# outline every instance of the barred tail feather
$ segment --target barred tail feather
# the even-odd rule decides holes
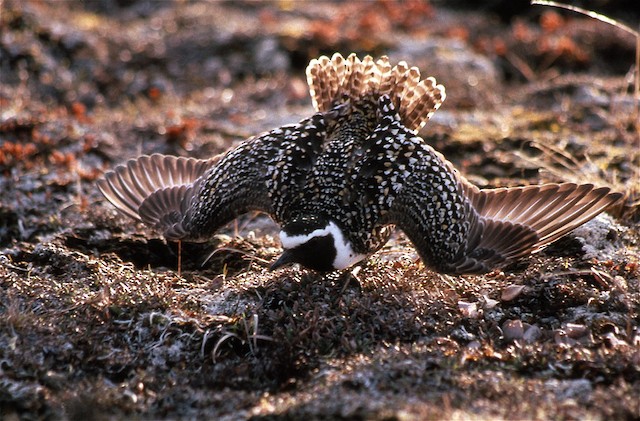
[[[411,130],[419,131],[440,106],[446,97],[444,86],[437,84],[433,77],[420,80],[420,70],[416,67],[410,67],[403,61],[392,67],[387,56],[383,56],[375,62],[370,55],[361,60],[353,53],[346,58],[336,52],[331,59],[325,56],[312,60],[307,68],[307,79],[314,108],[320,112],[326,112],[345,98],[355,100],[371,95],[376,99],[383,95],[389,95],[404,125]]]

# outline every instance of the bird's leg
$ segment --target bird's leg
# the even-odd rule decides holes
[[[338,300],[340,300],[345,291],[352,279],[356,281],[358,286],[360,286],[360,280],[357,276],[362,268],[359,264],[350,270],[343,270],[338,279],[343,281],[343,285],[340,291]]]
[[[181,254],[182,248],[182,241],[180,240],[177,241],[178,251],[178,277],[181,277],[181,272],[182,256],[182,252]]]

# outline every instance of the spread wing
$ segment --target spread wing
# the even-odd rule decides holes
[[[103,196],[123,214],[161,231],[170,225],[169,221],[173,216],[185,213],[188,202],[185,198],[190,197],[195,182],[221,159],[222,154],[208,160],[154,154],[150,156],[145,155],[118,166],[105,174],[103,179],[98,180],[97,185]],[[143,204],[145,205],[144,211],[140,211]]]
[[[204,240],[210,237],[216,230],[236,217],[251,210],[266,212],[279,222],[292,198],[298,196],[308,171],[312,166],[326,136],[323,115],[317,114],[296,124],[284,126],[248,140],[226,153],[208,160],[200,160],[159,155],[144,156],[120,166],[109,172],[97,184],[105,198],[124,214],[145,223],[170,239]]]
[[[596,216],[623,196],[619,193],[614,193],[605,187],[597,188],[590,184],[577,185],[572,183],[480,190],[462,177],[444,157],[425,144],[421,138],[414,136],[409,141],[415,145],[414,160],[390,207],[387,220],[402,229],[415,246],[425,263],[440,271],[448,273],[474,273],[485,272],[510,261],[538,251]]]
[[[619,200],[624,195],[612,191],[607,187],[596,188],[593,184],[582,184],[568,183],[536,185],[532,186],[481,190],[464,180],[461,185],[475,212],[479,215],[478,229],[472,232],[469,244],[477,244],[472,251],[491,254],[500,261],[506,261],[522,257],[539,251],[581,225],[589,221]]]

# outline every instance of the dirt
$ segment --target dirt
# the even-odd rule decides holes
[[[0,419],[392,419],[640,419],[640,123],[632,90],[635,38],[602,22],[555,9],[497,1],[480,10],[465,2],[356,2],[344,4],[315,2],[164,2],[125,0],[66,2],[3,0],[0,7]],[[590,182],[624,192],[625,200],[605,214],[532,257],[481,276],[442,276],[424,266],[403,233],[359,266],[340,273],[318,274],[295,267],[269,272],[268,267],[280,252],[276,225],[263,215],[249,214],[226,227],[206,245],[183,244],[178,268],[178,246],[120,215],[101,196],[94,184],[104,171],[138,155],[156,153],[208,158],[253,135],[312,114],[304,74],[309,59],[334,52],[387,55],[394,61],[405,60],[447,87],[447,101],[420,134],[481,188],[555,181]],[[634,27],[640,19],[625,2],[600,2],[603,12]]]

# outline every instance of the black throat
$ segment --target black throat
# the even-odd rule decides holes
[[[328,236],[315,237],[304,243],[286,252],[291,253],[293,261],[300,264],[305,267],[316,271],[325,272],[334,270],[333,264],[335,260],[337,253],[335,248],[333,236],[327,235]]]

